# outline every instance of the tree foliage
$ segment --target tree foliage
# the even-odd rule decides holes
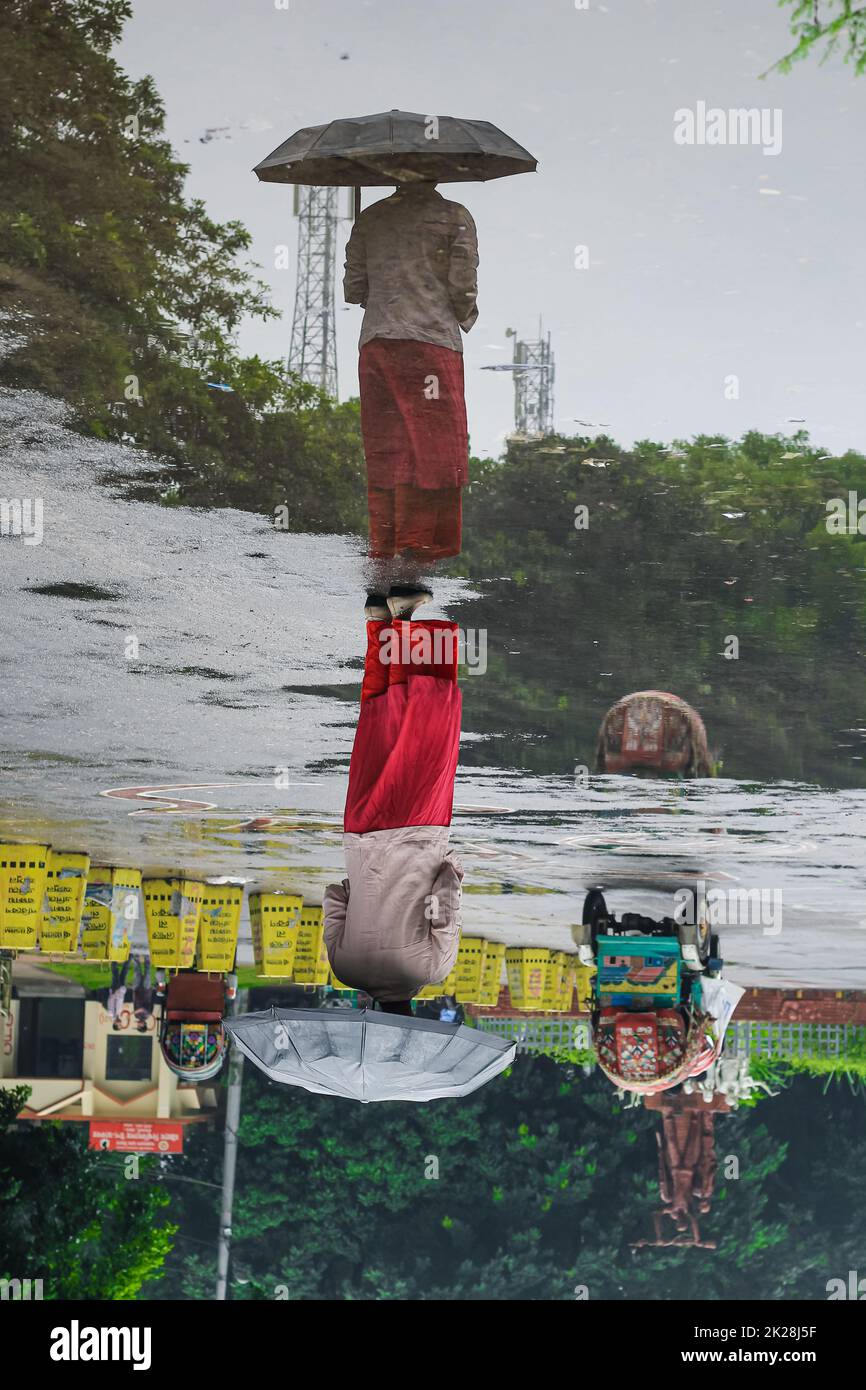
[[[3,381],[64,396],[75,404],[84,430],[144,446],[172,465],[161,481],[165,499],[270,510],[288,502],[290,519],[314,530],[364,529],[363,470],[357,404],[338,405],[286,373],[280,363],[241,357],[235,347],[236,330],[247,316],[263,318],[276,314],[246,257],[251,237],[239,221],[216,223],[200,200],[185,196],[186,166],[176,158],[164,134],[164,108],[151,78],[129,79],[110,54],[130,13],[129,0],[9,0],[0,10],[0,42],[5,56],[0,78],[0,300],[22,331],[22,340],[3,362]]]
[[[343,1300],[572,1300],[584,1286],[591,1300],[824,1297],[826,1280],[846,1271],[866,1233],[866,1210],[859,1198],[866,1116],[863,1104],[843,1092],[824,1098],[817,1084],[802,1078],[758,1111],[750,1109],[717,1119],[716,1140],[719,1168],[712,1212],[701,1221],[703,1237],[717,1241],[717,1250],[633,1248],[652,1231],[652,1213],[658,1206],[656,1130],[659,1118],[645,1109],[623,1110],[607,1082],[543,1058],[522,1058],[512,1071],[467,1098],[427,1105],[352,1105],[269,1084],[256,1072],[245,1071],[233,1232],[232,1297],[236,1299]],[[181,1229],[194,1239],[177,1245],[155,1297],[213,1288],[213,1260],[202,1253],[202,1242],[217,1229],[217,1208],[206,1187],[181,1191]],[[219,1174],[217,1136],[203,1136],[189,1159],[198,1174]],[[739,1178],[725,1180],[724,1159],[738,1158]]]
[[[144,1283],[159,1278],[176,1227],[159,1219],[169,1200],[165,1192],[151,1181],[156,1160],[140,1159],[138,1179],[127,1180],[118,1158],[87,1150],[83,1126],[46,1121],[14,1123],[30,1092],[27,1087],[0,1092],[0,1278],[42,1280],[45,1299],[134,1300]]]
[[[796,46],[770,69],[788,73],[794,63],[811,56],[815,51],[820,52],[822,62],[841,51],[845,61],[853,64],[857,74],[862,74],[866,66],[866,8],[856,0],[778,0],[779,6],[791,6],[790,29],[796,41]]]
[[[866,494],[866,458],[852,451],[833,459],[801,433],[789,439],[752,432],[735,441],[707,435],[666,449],[647,440],[626,451],[607,438],[511,441],[503,461],[476,461],[465,507],[464,553],[454,570],[469,575],[483,595],[467,608],[465,622],[488,633],[487,672],[463,683],[466,726],[497,738],[467,745],[464,759],[557,774],[593,764],[597,731],[606,708],[631,689],[670,689],[697,707],[707,724],[711,748],[728,775],[863,785],[866,779],[856,737],[839,735],[866,722],[866,694],[860,678],[866,635],[866,517],[845,533],[828,526],[828,503]],[[739,641],[737,660],[723,655],[730,635]]]

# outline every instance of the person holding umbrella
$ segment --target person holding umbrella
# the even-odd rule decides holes
[[[411,1000],[425,984],[443,981],[453,967],[459,949],[462,867],[448,847],[460,732],[461,694],[457,685],[457,624],[442,621],[412,622],[414,611],[431,597],[428,591],[399,588],[388,596],[370,595],[367,601],[367,646],[359,720],[351,759],[344,822],[344,847],[349,877],[328,886],[324,895],[324,937],[334,974],[345,984],[369,993],[388,1012],[411,1014]]]
[[[468,480],[468,441],[463,378],[462,337],[476,321],[477,238],[473,219],[461,204],[445,199],[435,190],[438,182],[482,182],[536,170],[536,158],[496,126],[481,120],[394,110],[339,120],[297,131],[254,167],[259,180],[313,186],[352,186],[355,190],[356,223],[347,247],[344,289],[346,301],[365,307],[360,343],[360,381],[362,428],[367,466],[372,556],[387,560],[399,555],[430,561],[459,553],[461,540],[461,493]],[[360,212],[360,187],[395,186],[397,192]]]
[[[462,489],[468,481],[468,440],[461,333],[468,333],[477,318],[477,239],[474,221],[466,208],[439,195],[434,181],[420,179],[400,184],[394,194],[361,212],[346,248],[344,296],[348,304],[360,304],[365,311],[361,332],[359,370],[362,432],[367,469],[371,556],[378,559],[403,555],[428,562],[460,553]]]

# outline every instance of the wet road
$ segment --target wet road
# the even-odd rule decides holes
[[[32,546],[13,536],[1,537],[3,603],[0,618],[0,675],[3,691],[0,833],[5,839],[39,838],[67,848],[86,847],[95,861],[242,879],[258,887],[291,886],[315,901],[328,881],[342,875],[340,819],[354,729],[363,639],[364,554],[359,543],[341,536],[287,536],[250,512],[175,509],[123,498],[119,480],[141,472],[141,454],[77,436],[67,428],[62,405],[29,393],[0,392],[3,495],[44,501],[44,540]],[[730,889],[763,890],[773,913],[719,928],[731,977],[743,983],[866,988],[866,792],[718,781],[683,785],[612,777],[538,776],[511,768],[463,766],[458,774],[453,839],[467,866],[464,930],[515,943],[567,946],[587,886],[602,884],[615,911],[670,912],[673,891],[703,878],[723,896],[719,911],[732,913]],[[462,622],[470,623],[473,591],[466,581],[442,579],[424,616],[444,616],[460,600]],[[107,790],[168,785],[199,806],[161,810],[159,801],[104,796]],[[480,736],[467,727],[464,748]]]

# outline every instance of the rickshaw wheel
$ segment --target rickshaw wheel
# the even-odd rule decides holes
[[[711,955],[711,939],[710,924],[706,919],[698,917],[698,898],[695,889],[690,889],[690,903],[680,903],[674,913],[680,945],[695,948],[701,967],[706,967]],[[687,911],[690,904],[691,912]],[[691,921],[687,920],[691,916]]]
[[[582,919],[583,926],[589,926],[589,936],[593,955],[596,955],[600,920],[608,918],[608,911],[603,893],[597,889],[592,889],[587,893],[584,901]]]
[[[702,963],[706,966],[713,952],[712,947],[713,937],[710,930],[710,925],[708,921],[703,920],[697,924],[697,942],[699,957]]]
[[[582,921],[584,925],[592,925],[598,917],[608,915],[605,898],[602,892],[597,889],[592,889],[586,895],[583,906]]]

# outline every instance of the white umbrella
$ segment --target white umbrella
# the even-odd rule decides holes
[[[503,1071],[514,1059],[517,1045],[495,1035],[463,1025],[368,1010],[271,1009],[224,1020],[224,1026],[240,1050],[272,1080],[319,1093],[367,1102],[390,1100],[422,1101],[467,1095]]]

